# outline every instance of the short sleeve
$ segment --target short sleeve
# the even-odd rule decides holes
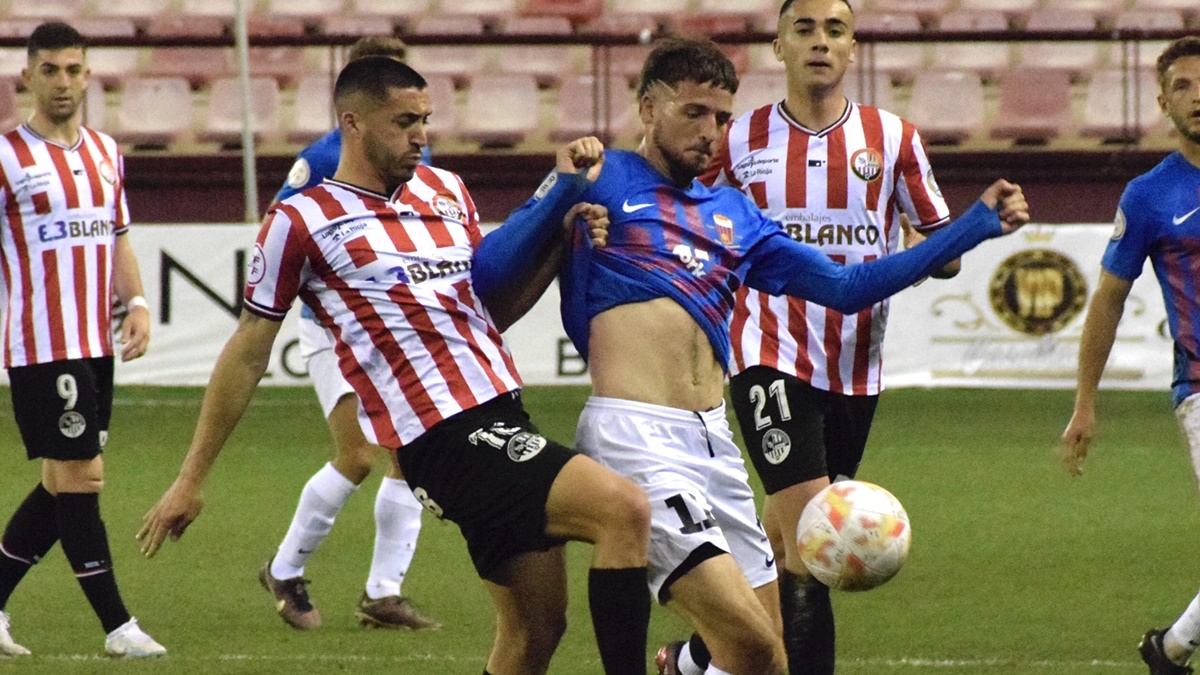
[[[931,164],[920,135],[915,126],[906,121],[902,123],[903,130],[900,151],[897,160],[895,174],[896,188],[895,192],[901,211],[909,216],[918,230],[927,231],[948,222],[949,209],[935,180]]]
[[[282,205],[268,212],[261,228],[248,266],[244,299],[246,309],[257,315],[274,320],[282,320],[285,316],[299,293],[306,261],[300,215],[292,207]]]
[[[1140,275],[1149,252],[1148,246],[1152,224],[1149,217],[1151,210],[1140,206],[1136,194],[1127,187],[1121,198],[1114,221],[1114,231],[1103,256],[1101,264],[1104,269],[1116,276],[1132,282]]]

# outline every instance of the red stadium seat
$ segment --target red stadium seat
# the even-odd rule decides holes
[[[151,50],[143,75],[150,77],[184,77],[194,86],[206,86],[215,79],[232,74],[231,60],[232,50],[219,48],[187,47],[156,47]]]
[[[570,45],[503,45],[496,50],[500,72],[531,75],[536,78],[541,87],[557,86],[565,77],[582,72],[589,56],[587,48]]]
[[[1040,0],[960,0],[959,8],[963,10],[999,11],[1011,15],[1022,15],[1032,11],[1038,6]]]
[[[7,133],[21,124],[15,82],[9,78],[0,79],[0,133]]]
[[[1191,13],[1194,14],[1200,10],[1197,6],[1194,0],[1133,0],[1131,8],[1138,10],[1160,10],[1165,9]]]
[[[567,78],[557,93],[554,125],[550,133],[551,141],[562,142],[589,135],[595,135],[610,143],[631,138],[638,130],[634,95],[623,78],[615,78],[607,81],[607,87],[601,86],[597,91],[592,75],[580,75]]]
[[[999,139],[1011,139],[1020,143],[1044,143],[1056,138],[1072,127],[1072,103],[1070,78],[1066,71],[1045,69],[1014,71],[1007,73],[1000,82],[998,107],[991,130],[991,137]]]
[[[1083,118],[1080,128],[1080,135],[1100,138],[1107,141],[1134,141],[1162,127],[1163,118],[1156,99],[1159,90],[1156,73],[1146,70],[1136,70],[1129,73],[1119,70],[1103,70],[1095,73],[1089,81],[1083,111]]]
[[[252,76],[263,76],[275,78],[283,87],[292,87],[301,79],[314,71],[313,67],[310,62],[309,55],[304,48],[290,47],[249,47],[249,60],[250,72]]]
[[[188,81],[181,77],[164,78],[132,78],[127,81],[122,91],[115,125],[108,132],[123,144],[163,146],[178,141],[190,130],[193,118],[193,103],[191,90]]]
[[[221,37],[229,26],[229,22],[221,17],[209,16],[187,16],[175,13],[171,13],[150,18],[146,25],[146,30],[149,35],[156,36],[201,37]]]
[[[89,38],[118,38],[131,39],[135,37],[137,33],[136,27],[132,19],[121,17],[78,17],[70,20],[71,25],[83,35]]]
[[[1123,12],[1116,17],[1114,27],[1121,30],[1182,30],[1185,25],[1183,15],[1179,10],[1171,9],[1141,9]]]
[[[132,76],[138,71],[139,57],[141,51],[135,48],[109,48],[93,47],[87,51],[87,61],[94,81],[100,82],[106,87],[117,87],[125,79]]]
[[[595,49],[592,56],[596,57],[600,75],[604,75],[607,71],[614,78],[622,78],[629,82],[637,81],[644,63],[651,49],[649,45],[621,45],[608,48]]]
[[[751,72],[741,76],[738,91],[734,99],[734,113],[735,117],[768,104],[780,101],[786,96],[787,86],[785,74],[781,71],[761,71]]]
[[[438,11],[439,15],[456,16],[469,16],[478,18],[486,22],[493,23],[517,14],[517,0],[455,0],[451,2],[442,2]]]
[[[402,26],[410,26],[418,22],[420,18],[430,12],[433,0],[353,0],[352,16],[367,17],[376,17],[391,23],[398,23]]]
[[[974,71],[989,80],[1010,66],[1011,50],[1010,44],[1005,42],[947,42],[934,44],[931,67],[941,69]],[[957,31],[971,31],[1003,33],[1008,30],[1008,18],[1000,11],[956,11],[946,14],[942,19],[939,26],[942,30]]]
[[[237,14],[237,0],[179,0],[179,13],[186,16],[217,16],[231,19]],[[255,3],[251,2],[249,13],[253,13]]]
[[[869,12],[857,17],[855,24],[855,31],[862,33],[868,32],[885,35],[892,34],[907,34],[920,32],[922,28],[921,21],[916,13],[883,13]]]
[[[323,136],[336,126],[332,105],[332,95],[333,81],[328,74],[311,74],[300,80],[295,90],[295,116],[287,131],[287,140],[292,143],[307,144]]]
[[[433,111],[427,131],[431,142],[455,137],[458,132],[458,115],[457,94],[453,80],[449,77],[433,75],[424,77],[427,81],[427,91],[430,95]]]
[[[927,19],[931,19],[950,10],[953,4],[953,0],[874,0],[870,12],[883,14],[896,13],[911,13]]]
[[[452,76],[457,82],[464,83],[483,70],[486,62],[485,58],[486,52],[477,46],[429,45],[422,45],[409,47],[407,61],[412,67],[427,78],[432,75]]]
[[[964,71],[931,70],[919,73],[914,81],[906,117],[917,127],[923,139],[932,144],[960,143],[983,130],[985,121],[984,92],[980,79],[975,73]]]
[[[1044,5],[1045,10],[1064,10],[1088,12],[1102,20],[1107,20],[1112,18],[1124,8],[1127,0],[1045,0]]]
[[[89,127],[103,131],[108,129],[108,120],[105,89],[97,79],[91,79],[85,92],[84,104],[82,116],[83,124]]]
[[[858,64],[864,70],[869,67],[874,68],[877,72],[901,81],[910,81],[917,72],[925,68],[926,56],[926,45],[915,43],[877,43],[869,44],[859,43],[858,52]]]
[[[607,14],[615,15],[647,15],[662,19],[687,12],[689,8],[689,0],[611,0]]]
[[[547,16],[564,17],[575,23],[584,23],[596,19],[604,12],[604,0],[526,0],[520,14],[527,16]]]
[[[172,0],[93,0],[88,10],[91,15],[102,17],[122,17],[140,21],[146,21],[152,18],[160,16],[170,11],[174,4]]]
[[[206,122],[198,134],[199,140],[229,145],[237,144],[241,142],[243,123],[242,114],[243,110],[241,84],[237,78],[224,78],[215,81],[211,88]],[[276,80],[268,77],[256,77],[251,79],[251,122],[257,139],[276,134],[280,128],[280,92]]]
[[[888,77],[877,75],[873,80],[866,74],[855,68],[848,70],[844,79],[843,92],[848,99],[864,104],[884,109],[897,114],[901,112],[898,108],[892,84]]]
[[[487,146],[513,146],[525,141],[539,128],[539,95],[536,81],[531,76],[515,74],[485,74],[474,77],[467,93],[465,113],[459,133],[460,138],[481,143]]]
[[[32,17],[63,21],[72,21],[83,14],[85,4],[84,0],[10,0],[9,14],[14,17]]]
[[[296,17],[311,20],[323,19],[324,17],[346,12],[348,3],[344,0],[265,0],[264,12],[269,15],[288,17]]]
[[[325,17],[322,24],[322,30],[327,35],[353,36],[357,37],[372,36],[389,36],[394,34],[396,27],[390,17],[361,15],[355,14],[339,14]]]
[[[559,16],[526,16],[516,15],[505,18],[500,25],[501,32],[510,35],[571,35],[573,26],[568,18]]]

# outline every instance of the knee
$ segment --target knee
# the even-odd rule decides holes
[[[737,664],[734,672],[773,674],[785,672],[786,659],[781,637],[770,630],[747,630],[734,636],[730,646],[733,657],[732,661]]]
[[[375,455],[375,446],[365,442],[359,443],[339,443],[337,456],[333,462],[335,467],[350,480],[356,484],[362,483],[370,473],[374,465]]]
[[[607,500],[607,525],[610,530],[621,533],[633,539],[649,542],[651,512],[648,498],[636,484],[621,478],[614,486]]]

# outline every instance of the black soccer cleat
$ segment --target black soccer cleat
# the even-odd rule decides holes
[[[1138,644],[1138,649],[1143,661],[1149,668],[1149,675],[1191,675],[1195,672],[1190,665],[1179,665],[1169,659],[1165,654],[1162,643],[1166,629],[1149,629]]]

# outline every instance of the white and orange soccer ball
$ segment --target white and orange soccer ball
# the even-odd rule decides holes
[[[801,558],[814,577],[833,589],[852,591],[868,590],[883,584],[897,574],[908,556],[911,540],[911,530],[906,510],[892,494],[880,486],[862,481],[848,480],[834,483],[821,491],[807,504],[798,523],[797,534]]]

